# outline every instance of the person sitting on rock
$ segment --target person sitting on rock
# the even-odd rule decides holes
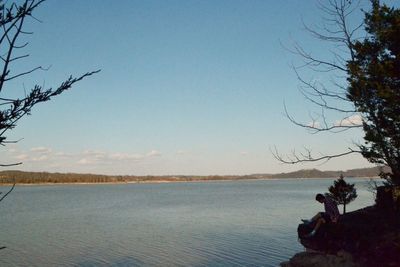
[[[311,220],[301,220],[306,224],[310,224],[314,222],[315,222],[315,225],[313,229],[306,237],[311,237],[315,235],[317,231],[321,226],[322,224],[333,223],[337,223],[340,215],[337,205],[337,204],[329,195],[317,194],[315,199],[319,202],[324,204],[324,206],[325,212],[320,212],[315,215]]]

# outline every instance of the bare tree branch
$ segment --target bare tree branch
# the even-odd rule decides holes
[[[335,70],[346,71],[346,67],[338,65],[336,62],[332,62],[320,59],[313,57],[311,53],[306,52],[301,46],[295,46],[294,48],[296,53],[304,59],[304,65],[301,66],[304,67],[309,67],[316,71],[321,72],[329,72]],[[325,67],[323,68],[320,67]]]
[[[21,100],[17,100],[13,102],[14,106],[11,112],[12,112],[13,116],[2,128],[0,124],[0,129],[3,128],[3,129],[0,133],[0,139],[4,134],[5,132],[15,127],[17,122],[24,116],[30,113],[33,106],[41,102],[45,102],[49,100],[53,97],[60,94],[65,91],[71,88],[73,84],[83,79],[101,71],[99,70],[86,73],[77,78],[74,78],[71,76],[65,81],[56,89],[54,90],[51,88],[43,92],[41,87],[37,85],[25,99]]]
[[[332,159],[352,154],[357,153],[361,153],[361,151],[359,150],[355,150],[349,147],[347,152],[345,152],[336,154],[326,155],[320,154],[322,155],[318,156],[313,155],[310,149],[304,148],[304,152],[297,153],[294,149],[291,154],[292,155],[287,155],[283,156],[279,153],[276,147],[275,146],[273,151],[270,147],[270,150],[274,157],[276,159],[282,163],[289,164],[295,164],[300,163],[311,162],[328,161]]]
[[[311,130],[312,135],[313,134],[321,132],[325,132],[329,131],[337,133],[356,128],[360,128],[363,126],[358,124],[352,124],[349,120],[349,123],[345,124],[340,123],[336,124],[333,124],[329,126],[326,120],[325,116],[322,111],[321,118],[323,122],[324,126],[325,127],[320,127],[318,122],[315,118],[311,118],[311,123],[306,124],[298,122],[298,121],[291,116],[287,110],[286,104],[284,102],[284,106],[285,116],[289,119],[291,123],[295,124],[297,126]],[[339,121],[341,122],[344,121],[350,117],[346,117]]]
[[[25,54],[27,55],[18,56],[11,59],[10,58],[10,62],[11,62],[24,58],[29,57],[29,54]]]
[[[13,190],[15,188],[16,182],[15,178],[14,178],[12,187],[8,190],[6,194],[5,194],[0,198],[0,202],[4,200]]]
[[[20,138],[20,139],[12,141],[8,140],[7,141],[3,141],[2,145],[9,144],[14,144],[19,142],[23,140],[25,138]]]
[[[47,70],[40,66],[38,67],[36,67],[28,71],[20,73],[11,77],[4,79],[4,81],[9,81],[22,76],[33,73],[34,71],[41,70]]]
[[[22,164],[22,162],[18,162],[18,163],[4,164],[0,164],[0,167],[8,167],[17,166]]]
[[[14,45],[21,30],[24,22],[25,16],[22,16],[19,22],[19,24],[16,32],[11,41],[8,37],[8,35],[6,32],[7,39],[9,42],[10,43],[5,63],[3,67],[3,69],[2,73],[0,77],[0,91],[2,90],[4,83],[6,80],[6,76],[7,76],[9,72],[8,68],[12,54],[14,47]]]
[[[291,49],[286,49],[297,56],[301,57],[302,63],[294,65],[292,67],[300,83],[299,91],[307,101],[322,110],[316,115],[310,115],[311,122],[307,123],[303,123],[296,120],[289,112],[284,102],[284,114],[290,122],[297,126],[307,129],[312,134],[323,132],[327,132],[338,133],[352,129],[361,128],[364,120],[356,110],[353,103],[347,96],[347,87],[343,86],[340,81],[346,82],[348,68],[347,64],[349,59],[354,59],[354,44],[357,39],[357,35],[364,24],[358,24],[354,27],[350,27],[347,18],[360,8],[360,1],[334,0],[329,0],[325,1],[320,1],[318,7],[325,15],[322,26],[310,26],[302,20],[304,29],[313,37],[318,40],[329,44],[330,58],[321,58],[308,51],[296,41]],[[274,157],[281,162],[291,164],[307,162],[327,161],[331,159],[355,153],[361,153],[361,149],[348,148],[347,152],[329,155],[318,155],[311,153],[311,150],[305,148],[300,153],[293,151],[288,157],[281,157],[276,148],[273,152]],[[305,68],[329,77],[329,82],[320,82],[312,77],[307,79],[302,73]],[[331,122],[328,121],[332,114],[342,119]]]

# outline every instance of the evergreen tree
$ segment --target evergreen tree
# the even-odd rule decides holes
[[[343,214],[347,213],[346,212],[346,205],[353,201],[357,196],[356,187],[355,189],[354,184],[347,183],[344,179],[342,175],[341,175],[339,179],[335,180],[333,185],[329,187],[330,196],[335,200],[338,204],[343,205]]]
[[[391,169],[391,173],[382,173],[383,177],[396,185],[400,185],[400,9],[389,8],[385,5],[381,5],[378,0],[372,0],[372,10],[365,14],[365,27],[368,37],[354,43],[354,58],[348,62],[348,80],[349,84],[347,98],[353,102],[357,110],[363,115],[364,144],[360,146],[362,155],[372,163],[388,165]]]

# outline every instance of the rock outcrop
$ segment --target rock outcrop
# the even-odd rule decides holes
[[[329,266],[335,267],[338,266],[400,266],[400,213],[397,211],[384,211],[375,207],[369,207],[352,212],[342,215],[338,224],[332,224],[324,225],[318,230],[316,235],[312,237],[307,237],[307,234],[313,229],[313,225],[300,224],[298,228],[298,234],[301,244],[306,248],[315,252],[305,252],[296,254],[288,263],[282,263],[287,265],[281,265],[289,267]]]
[[[354,261],[353,257],[351,254],[344,251],[340,251],[335,255],[316,252],[302,252],[297,254],[288,261],[281,264],[281,267],[322,267],[320,266],[327,267],[362,267],[358,263]]]

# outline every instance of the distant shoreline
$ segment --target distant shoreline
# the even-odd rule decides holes
[[[107,175],[93,174],[71,173],[28,172],[24,171],[0,171],[0,184],[7,185],[15,183],[19,185],[33,185],[37,184],[41,185],[74,184],[80,185],[93,184],[125,184],[130,183],[134,184],[145,183],[147,184],[152,183],[170,183],[193,182],[222,181],[268,180],[277,179],[335,179],[342,175],[345,177],[374,178],[378,177],[380,170],[377,166],[372,168],[355,169],[344,171],[322,171],[315,169],[305,169],[288,173],[271,174],[263,173],[244,175],[156,175],[145,175],[141,176],[127,175]]]
[[[202,179],[194,180],[150,180],[118,182],[113,181],[109,182],[55,182],[39,183],[41,182],[35,183],[16,183],[17,186],[45,186],[68,185],[112,185],[135,184],[156,184],[179,183],[193,183],[214,182],[218,182],[251,181],[261,181],[272,180],[270,181],[279,180],[301,180],[324,179],[336,179],[336,177],[327,178],[325,177],[309,177],[307,178],[262,178],[246,179],[248,178],[240,179],[241,178],[235,179],[215,179],[209,180],[205,179],[201,180]],[[373,177],[346,177],[346,179],[379,179],[379,176],[375,176]],[[14,183],[0,183],[0,187],[5,186],[10,186]]]
[[[37,186],[50,185],[48,186],[57,185],[111,185],[134,184],[156,184],[179,183],[192,183],[215,182],[221,182],[244,181],[251,181],[274,180],[290,180],[305,179],[303,178],[262,178],[258,179],[220,179],[206,180],[208,179],[200,180],[202,179],[196,180],[146,180],[138,181],[116,182],[69,182],[65,183],[61,182],[47,183],[16,183],[16,185],[30,186],[34,186],[39,185]],[[2,183],[0,186],[9,186],[13,183],[6,183],[8,184]],[[304,178],[307,179],[321,179],[321,178]],[[323,179],[327,178],[322,178]]]

